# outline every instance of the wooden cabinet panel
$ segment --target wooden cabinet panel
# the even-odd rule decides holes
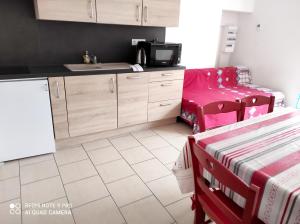
[[[149,84],[149,102],[154,102],[166,100],[176,99],[180,99],[182,98],[183,84],[183,80],[173,80],[173,81],[153,82]]]
[[[128,74],[118,74],[118,127],[123,127],[147,122],[148,95],[148,73],[137,73],[135,74],[131,73]]]
[[[148,108],[148,121],[153,121],[160,120],[177,117],[178,116],[180,115],[181,105],[181,99],[176,99],[178,100],[172,100],[157,102],[153,103],[149,103]]]
[[[145,26],[154,26],[171,27],[175,27],[179,25],[180,4],[180,0],[143,0],[143,17],[142,24]]]
[[[172,80],[183,80],[184,78],[184,70],[173,70],[169,71],[165,71],[155,72],[151,72],[149,73],[150,79],[149,77],[150,81],[151,82]]]
[[[38,19],[47,20],[74,21],[83,22],[96,22],[96,4],[95,0],[35,0],[35,6],[36,16]]]
[[[97,0],[97,22],[100,23],[114,24],[135,25],[141,25],[142,15],[143,1],[141,0]]]
[[[65,77],[66,94],[67,102],[69,129],[70,135],[71,137],[93,133],[117,128],[117,102],[116,79],[116,74],[111,74],[109,75],[97,75],[87,76]]]
[[[48,79],[50,91],[51,104],[52,110],[53,121],[55,136],[56,139],[59,139],[68,138],[69,136],[68,126],[67,111],[66,105],[65,90],[64,78],[62,77],[54,77]]]

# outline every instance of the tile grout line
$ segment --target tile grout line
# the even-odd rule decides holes
[[[66,199],[67,199],[68,204],[70,204],[69,198],[68,198],[64,183],[63,182],[62,177],[60,172],[59,167],[58,165],[55,157],[53,153],[54,160],[59,174],[59,177],[64,190]],[[72,209],[72,208],[70,209],[74,223],[76,224],[76,219],[75,221],[74,215]]]
[[[173,221],[176,221],[166,208],[164,207],[160,201],[156,196],[154,193],[149,187],[142,179],[132,167],[123,156],[124,155],[121,155],[124,160],[129,166],[136,174],[137,176],[145,185],[152,194],[151,196],[154,196],[156,199],[161,205],[164,209],[169,215]],[[128,134],[131,136],[135,139],[141,144],[141,142],[134,137],[131,133]]]
[[[19,178],[19,174],[18,176],[14,176],[3,179],[0,180],[0,183],[11,179]],[[19,171],[20,173],[20,169],[19,167]]]
[[[123,218],[125,222],[122,224],[127,224],[127,222],[124,216],[116,202],[112,196],[104,181],[96,167],[96,166],[92,161],[90,156],[87,152],[87,151],[82,143],[81,145],[86,153],[87,153],[88,157],[90,160],[93,166],[101,180],[104,185],[105,188],[109,194],[110,195],[106,197],[110,197],[111,199],[114,203],[118,210],[120,214]],[[110,142],[111,144],[110,140],[106,139]]]
[[[24,186],[38,182],[50,179],[56,177],[60,176],[60,174],[58,174],[58,175],[46,177],[47,178],[40,179],[30,182],[22,184],[21,182],[21,186]]]

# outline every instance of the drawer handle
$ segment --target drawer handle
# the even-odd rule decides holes
[[[60,90],[59,83],[60,82],[56,81],[56,98],[59,99],[60,97]]]
[[[160,104],[161,107],[173,105],[171,103],[167,103],[165,104]]]
[[[171,83],[167,83],[165,84],[161,84],[162,87],[166,87],[171,86],[173,85]]]
[[[140,18],[140,5],[137,5],[136,8],[136,21],[138,22]]]
[[[171,76],[174,74],[170,73],[164,73],[160,75],[164,77]]]
[[[143,77],[139,76],[127,76],[127,79],[141,79]]]

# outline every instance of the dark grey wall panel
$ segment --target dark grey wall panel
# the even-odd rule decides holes
[[[33,0],[0,0],[0,66],[13,65],[45,65],[71,63],[81,63],[81,56],[85,50],[88,50],[96,55],[101,62],[115,62],[130,61],[134,60],[134,48],[131,47],[131,38],[145,38],[149,40],[157,38],[162,42],[165,38],[165,28],[111,25],[80,23],[48,21],[35,20]]]

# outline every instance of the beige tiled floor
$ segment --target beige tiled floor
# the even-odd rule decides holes
[[[70,147],[63,147],[53,155],[51,154],[9,162],[0,167],[0,223],[15,224],[38,224],[42,223],[73,224],[146,224],[150,223],[161,224],[193,224],[193,213],[190,209],[191,201],[188,195],[182,195],[178,187],[176,180],[171,171],[172,166],[185,142],[187,135],[191,134],[191,129],[181,124],[174,124],[167,126],[124,134],[107,139],[101,139],[91,142],[86,142]],[[63,215],[36,215],[28,214],[28,203],[40,203],[44,206],[48,205],[57,206],[72,204],[72,208],[57,207],[69,212]],[[17,214],[10,215],[12,205],[23,205]]]

